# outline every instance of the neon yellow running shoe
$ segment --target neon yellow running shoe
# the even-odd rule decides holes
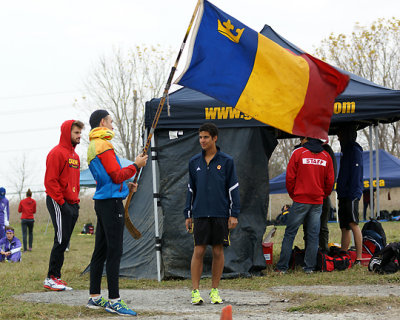
[[[203,303],[205,301],[201,298],[200,293],[198,289],[196,289],[192,291],[191,299],[191,303],[195,305],[199,305]]]
[[[220,296],[219,293],[218,289],[216,288],[212,288],[210,294],[210,299],[212,304],[222,304],[223,302],[223,301]]]

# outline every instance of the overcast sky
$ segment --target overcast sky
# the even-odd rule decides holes
[[[15,1],[2,1],[0,13],[1,54],[0,65],[0,111],[1,115],[0,184],[11,191],[15,168],[25,154],[31,175],[33,190],[43,190],[43,179],[46,155],[59,141],[59,128],[63,120],[77,118],[87,123],[84,115],[73,107],[74,100],[85,94],[82,83],[101,55],[110,53],[115,46],[127,49],[141,44],[170,46],[177,54],[197,0],[67,0],[19,0]],[[388,18],[400,13],[400,0],[371,1],[339,0],[334,1],[314,0],[299,1],[285,0],[249,0],[245,1],[231,0],[213,0],[213,4],[258,32],[267,24],[284,37],[302,49],[311,53],[331,32],[351,34],[356,21],[365,26],[380,18]],[[86,161],[86,150],[81,146],[77,146],[82,162]],[[88,135],[89,128],[83,134]]]

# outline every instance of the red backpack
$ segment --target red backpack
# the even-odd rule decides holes
[[[334,270],[338,270],[340,271],[348,269],[352,267],[352,261],[350,255],[347,251],[343,251],[336,247],[332,246],[329,252],[327,253],[320,250],[318,251],[317,260],[317,270],[324,272],[330,272]]]
[[[352,267],[353,263],[349,253],[345,251],[341,251],[340,248],[335,247],[331,247],[328,253],[318,250],[316,270],[324,272],[330,272],[334,270],[344,270]],[[304,249],[300,249],[296,246],[292,251],[291,260],[290,258],[289,267],[294,270],[296,266],[304,267],[304,261],[305,251]]]

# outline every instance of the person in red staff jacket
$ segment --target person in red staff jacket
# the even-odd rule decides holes
[[[52,149],[49,153],[46,160],[46,170],[44,182],[47,196],[46,199],[46,204],[51,217],[55,232],[53,248],[50,255],[49,266],[47,277],[44,281],[44,288],[55,291],[71,290],[61,278],[61,270],[64,260],[64,252],[68,245],[73,230],[79,214],[80,168],[80,159],[78,155],[75,151],[75,147],[80,143],[81,132],[84,126],[83,122],[76,120],[67,120],[62,124],[60,140],[59,144]]]
[[[27,250],[27,231],[29,231],[29,251],[32,251],[33,238],[34,216],[36,212],[36,201],[32,197],[32,193],[30,189],[26,193],[26,198],[20,201],[18,209],[18,212],[21,213],[21,224],[23,239],[23,244],[24,252],[28,251]]]
[[[307,244],[304,262],[305,263],[304,270],[307,273],[312,273],[316,265],[320,226],[320,218],[322,210],[323,199],[330,195],[334,182],[334,170],[331,156],[323,149],[321,140],[303,137],[300,142],[302,146],[294,150],[288,164],[286,178],[286,187],[290,196],[293,200],[293,204],[288,215],[286,227],[279,261],[276,268],[278,272],[284,273],[287,271],[290,258],[292,252],[293,242],[299,227],[303,222],[307,222]]]

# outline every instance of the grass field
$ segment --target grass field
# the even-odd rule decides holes
[[[40,304],[17,301],[11,297],[15,294],[44,291],[42,284],[47,272],[49,255],[54,235],[51,222],[46,232],[48,214],[42,202],[38,207],[38,214],[35,222],[33,252],[24,253],[22,262],[16,264],[0,263],[0,319],[60,319],[106,317],[108,313],[89,310],[84,307],[86,301],[82,301],[82,307],[71,307],[55,304]],[[280,276],[272,272],[272,267],[268,267],[264,272],[264,276],[258,277],[221,280],[221,289],[252,290],[266,291],[273,286],[298,285],[335,285],[384,284],[399,283],[400,277],[400,272],[392,275],[380,275],[369,273],[366,267],[358,267],[341,272],[317,273],[311,277],[305,275],[300,271],[295,271],[284,276]],[[62,270],[64,279],[76,290],[89,290],[89,276],[80,274],[89,263],[94,244],[94,236],[79,235],[84,223],[90,222],[95,223],[95,217],[90,201],[86,199],[82,202],[81,214],[74,231],[71,241],[71,250],[65,254],[65,262]],[[334,299],[310,294],[303,297],[297,307],[287,311],[312,310],[319,312],[323,312],[330,308],[352,308],[356,302],[358,309],[364,306],[369,308],[383,303],[383,298]],[[119,287],[131,289],[182,288],[186,290],[191,287],[190,280],[169,280],[160,282],[149,280],[134,280],[122,278]],[[389,242],[400,242],[400,222],[384,222],[383,224]],[[284,226],[279,226],[273,239],[274,245],[274,252],[273,259],[275,263],[279,257],[280,247],[284,232]],[[337,223],[330,223],[330,242],[340,242],[340,231]],[[16,236],[22,240],[19,221],[13,206],[11,222],[16,230]],[[303,247],[302,233],[301,228],[294,244]],[[200,286],[210,286],[210,279],[203,279]],[[391,302],[400,305],[400,298],[390,297]],[[106,284],[103,280],[102,288],[106,288]],[[146,313],[141,313],[142,317],[146,317]]]

